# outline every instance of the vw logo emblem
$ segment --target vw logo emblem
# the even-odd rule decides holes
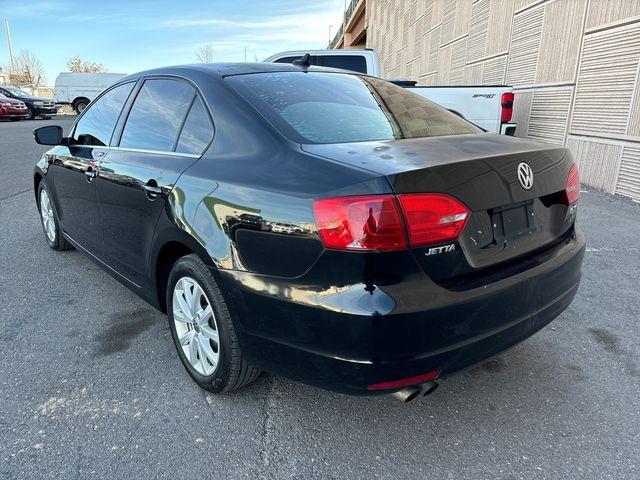
[[[533,172],[530,166],[526,163],[523,162],[518,165],[517,169],[517,173],[519,181],[522,187],[526,190],[531,189],[534,183]]]

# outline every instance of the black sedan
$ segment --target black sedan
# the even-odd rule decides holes
[[[337,391],[359,394],[393,393],[406,401],[433,390],[437,379],[484,360],[529,337],[559,315],[573,300],[579,285],[585,241],[575,222],[580,189],[577,169],[567,149],[484,132],[428,100],[378,78],[299,64],[215,64],[157,69],[129,76],[104,92],[81,114],[65,137],[59,127],[46,126],[35,131],[36,142],[56,146],[44,154],[34,170],[34,187],[47,243],[56,251],[77,247],[125,285],[168,316],[173,339],[186,370],[201,387],[222,393],[248,384],[264,370]]]

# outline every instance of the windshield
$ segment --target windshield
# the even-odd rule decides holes
[[[414,93],[383,80],[371,77],[326,72],[277,72],[226,77],[232,84],[287,137],[298,143],[338,143],[372,141],[481,133],[480,129],[440,106]]]
[[[31,96],[29,94],[22,90],[16,87],[10,86],[4,86],[3,88],[11,93],[16,96],[25,97]]]

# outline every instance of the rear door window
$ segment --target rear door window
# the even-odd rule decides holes
[[[118,86],[110,90],[100,97],[89,107],[85,111],[76,124],[72,138],[74,144],[79,145],[105,146],[109,144],[112,135],[117,121],[121,111],[134,86],[135,82],[130,82]]]
[[[170,79],[147,79],[143,84],[132,106],[124,127],[119,146],[125,148],[131,148],[147,150],[168,152],[173,151],[181,128],[195,95],[195,90],[184,81]]]
[[[176,148],[176,152],[201,155],[212,139],[214,131],[211,119],[207,110],[203,102],[199,96],[196,96],[188,114],[180,135]]]

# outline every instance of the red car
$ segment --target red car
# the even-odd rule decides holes
[[[0,95],[0,119],[8,119],[15,121],[25,118],[29,118],[29,111],[25,103],[21,101],[9,98],[1,94]]]

